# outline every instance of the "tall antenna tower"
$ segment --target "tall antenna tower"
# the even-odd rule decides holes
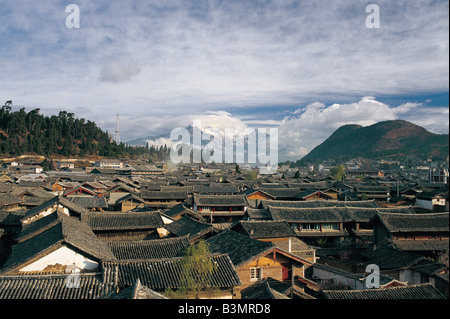
[[[116,123],[115,138],[116,143],[119,144],[120,142],[119,125],[119,111],[117,111],[116,119]]]

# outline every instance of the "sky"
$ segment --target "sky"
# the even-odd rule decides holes
[[[88,1],[62,1],[0,0],[0,101],[13,100],[14,110],[24,107],[28,110],[39,107],[42,114],[49,115],[65,110],[75,113],[76,117],[92,120],[103,129],[113,133],[116,125],[116,112],[120,113],[120,139],[125,142],[136,138],[169,133],[173,128],[189,126],[195,120],[212,127],[247,128],[278,127],[280,160],[301,158],[344,124],[370,125],[380,121],[398,119],[408,120],[435,133],[449,133],[449,4],[448,0],[424,1],[409,0],[387,1],[334,0],[282,1],[233,0],[127,1],[110,0]],[[70,3],[79,7],[79,27],[67,28],[74,25],[76,12],[65,9]],[[373,19],[375,12],[365,10],[369,4],[377,4],[380,14]],[[379,22],[378,28],[369,28],[375,21]]]

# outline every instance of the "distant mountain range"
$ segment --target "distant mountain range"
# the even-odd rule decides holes
[[[165,133],[167,134],[162,134],[155,136],[150,136],[146,137],[138,138],[125,142],[127,145],[132,146],[146,146],[147,142],[150,141],[155,141],[161,139],[169,139],[170,137],[170,133]]]
[[[401,120],[393,120],[391,121],[384,121],[365,127],[358,125],[345,125],[339,128],[326,140],[301,159],[301,163],[316,160],[341,159],[359,157],[372,158],[376,158],[392,156],[414,155],[422,157],[431,156],[444,159],[449,155],[449,134],[434,134],[419,126],[409,122]]]
[[[130,146],[146,146],[147,142],[148,142],[150,146],[157,141],[162,141],[171,139],[170,138],[170,133],[164,133],[166,134],[162,134],[154,136],[149,136],[141,138],[136,138],[125,143],[129,145]],[[189,134],[192,136],[194,130],[192,125],[190,125],[184,128],[189,132]],[[202,144],[208,142],[202,142]]]
[[[357,157],[372,158],[391,157],[409,155],[413,155],[423,157],[431,156],[435,159],[445,159],[449,154],[449,134],[435,134],[430,132],[424,128],[409,122],[402,120],[393,120],[380,122],[369,126],[364,126],[353,124],[345,125],[337,129],[332,135],[297,162],[309,162],[317,160],[343,160]],[[156,141],[164,142],[170,139],[170,133],[134,139],[125,143],[131,146],[145,146],[148,141],[150,145]],[[185,127],[192,136],[193,129],[192,126]],[[207,142],[202,140],[202,145]]]

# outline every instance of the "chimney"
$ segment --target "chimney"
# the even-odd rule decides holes
[[[289,237],[288,244],[288,252],[291,253],[291,237]]]

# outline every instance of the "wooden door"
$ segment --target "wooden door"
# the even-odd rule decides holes
[[[292,276],[292,269],[291,265],[287,263],[283,263],[282,265],[281,263],[282,271],[282,281],[290,281]]]

